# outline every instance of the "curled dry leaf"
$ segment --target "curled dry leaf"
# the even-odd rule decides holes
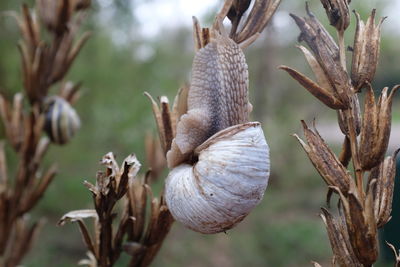
[[[93,218],[98,219],[98,216],[95,210],[93,209],[85,209],[83,210],[79,210],[71,211],[63,215],[62,218],[58,221],[58,225],[62,226],[63,225],[67,222],[73,222],[87,218]]]

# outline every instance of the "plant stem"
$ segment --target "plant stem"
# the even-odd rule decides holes
[[[340,63],[343,69],[343,70],[347,72],[346,61],[345,48],[344,35],[344,31],[338,31],[338,39],[339,49]]]

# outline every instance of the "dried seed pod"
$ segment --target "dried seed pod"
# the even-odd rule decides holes
[[[68,142],[78,130],[80,126],[80,121],[79,117],[76,112],[70,104],[62,98],[57,96],[54,96],[47,100],[45,104],[45,131],[53,143],[64,144]]]
[[[91,4],[91,0],[36,0],[36,4],[38,9],[40,18],[44,24],[49,30],[54,32],[58,34],[66,30],[71,17],[72,17],[74,12],[77,11],[87,9]]]
[[[392,205],[393,194],[395,182],[396,164],[396,157],[400,150],[396,150],[392,156],[388,156],[380,165],[372,169],[369,178],[369,183],[372,183],[375,179],[375,185],[372,190],[373,190],[374,208],[375,216],[378,228],[382,227],[389,221],[391,217]]]
[[[359,151],[360,159],[363,170],[368,170],[378,165],[383,160],[388,146],[391,128],[391,109],[393,97],[400,85],[394,87],[388,96],[388,89],[387,87],[383,89],[377,105],[376,105],[373,89],[368,82],[368,87],[364,107],[364,114],[362,124]]]
[[[320,215],[326,227],[328,234],[335,260],[339,266],[349,266],[360,267],[362,266],[357,260],[352,249],[350,242],[348,233],[344,222],[341,216],[337,221],[330,212],[324,208],[321,208],[322,212]],[[335,264],[331,266],[336,266]]]
[[[329,20],[331,25],[335,27],[338,31],[343,31],[349,26],[350,20],[349,8],[348,4],[348,0],[321,0],[321,2],[326,11]]]
[[[293,14],[290,14],[302,32],[299,38],[300,41],[304,40],[308,45],[314,54],[315,58],[325,73],[325,74],[329,81],[331,87],[334,89],[333,92],[336,98],[340,99],[341,103],[347,108],[350,104],[350,99],[353,93],[351,83],[346,71],[343,68],[340,61],[339,48],[332,37],[314,15],[309,11],[308,6],[306,6],[308,17],[299,17]]]
[[[228,12],[227,16],[231,21],[238,20],[242,17],[243,13],[249,8],[251,1],[252,0],[234,0],[231,7]]]
[[[310,160],[326,183],[330,186],[334,186],[339,188],[344,194],[347,194],[350,184],[351,178],[348,172],[336,156],[331,150],[316,130],[314,131],[308,128],[307,124],[303,121],[302,121],[304,132],[307,142],[306,143],[296,135],[294,135],[302,146],[306,152]]]
[[[381,26],[385,18],[382,18],[376,26],[375,23],[375,8],[368,19],[366,24],[360,19],[360,15],[356,12],[354,12],[357,20],[357,26],[354,41],[352,62],[351,77],[355,90],[358,91],[367,83],[371,83],[375,74],[379,56]]]
[[[377,227],[374,214],[373,205],[373,200],[372,191],[370,190],[366,197],[363,200],[356,192],[356,186],[352,181],[348,195],[344,196],[341,191],[336,188],[333,188],[339,193],[343,209],[350,241],[353,251],[359,262],[366,266],[370,266],[377,260],[378,254],[378,248]]]
[[[260,123],[256,122],[247,122],[251,106],[248,101],[248,73],[244,55],[239,46],[223,32],[221,34],[214,30],[210,43],[198,51],[193,62],[192,81],[188,94],[188,111],[181,118],[177,125],[177,133],[172,143],[171,149],[167,154],[168,165],[172,169],[167,179],[165,189],[165,198],[169,209],[174,218],[193,230],[203,233],[217,233],[231,228],[244,219],[251,209],[261,201],[268,182],[269,172],[269,150]]]

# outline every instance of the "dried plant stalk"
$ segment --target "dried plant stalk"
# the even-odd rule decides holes
[[[379,55],[380,30],[384,17],[375,25],[375,9],[365,24],[356,11],[357,25],[354,41],[351,76],[346,69],[344,33],[350,22],[348,0],[321,0],[332,26],[336,28],[338,36],[338,44],[306,6],[308,17],[302,18],[295,15],[291,15],[301,30],[300,40],[304,40],[313,52],[304,47],[299,46],[315,75],[316,82],[288,66],[280,66],[318,99],[328,107],[338,111],[338,125],[345,136],[345,141],[338,159],[316,130],[310,130],[305,122],[303,122],[305,142],[295,135],[315,167],[329,187],[328,202],[333,191],[339,195],[339,217],[335,218],[327,209],[322,209],[321,217],[326,225],[333,253],[333,265],[346,266],[372,266],[378,258],[378,243],[377,230],[385,225],[390,219],[393,194],[395,169],[395,159],[398,151],[385,159],[390,135],[391,121],[391,107],[394,94],[400,86],[395,86],[388,95],[388,88],[384,88],[376,104],[371,83],[375,74]],[[361,114],[358,97],[365,92],[365,100],[363,114]],[[354,178],[347,169],[351,159],[354,170]]]
[[[79,126],[79,118],[71,124],[69,115],[77,116],[68,102],[74,102],[79,96],[78,92],[79,86],[71,83],[62,83],[59,92],[60,96],[49,96],[49,89],[64,78],[76,57],[89,35],[85,34],[76,43],[74,40],[83,18],[82,10],[90,6],[90,1],[83,1],[64,0],[53,1],[37,0],[36,7],[38,12],[35,16],[27,5],[22,5],[21,14],[14,12],[6,13],[16,19],[22,38],[18,45],[21,55],[24,92],[15,94],[12,101],[8,100],[3,91],[0,95],[0,114],[5,130],[8,145],[12,147],[18,159],[16,174],[14,178],[9,177],[5,151],[5,141],[0,144],[0,244],[1,266],[17,266],[31,246],[42,224],[41,220],[30,225],[26,215],[39,201],[52,181],[57,171],[55,163],[48,168],[42,168],[41,163],[51,142],[48,137],[43,136],[44,130],[52,139],[51,130],[57,130],[64,135],[63,143],[67,142],[77,128],[65,128]],[[68,113],[62,113],[68,123],[63,128],[59,123],[59,117],[55,116],[49,117],[49,109],[47,104],[51,102],[54,108],[55,102],[68,108]],[[52,43],[47,43],[41,36],[44,26],[48,27],[48,31],[52,38]],[[46,124],[54,125],[54,129],[47,131]],[[25,96],[30,104],[24,107]],[[69,14],[63,17],[58,14]]]

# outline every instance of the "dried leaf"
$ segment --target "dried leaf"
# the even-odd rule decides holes
[[[85,209],[81,210],[77,210],[71,211],[63,215],[61,219],[59,220],[57,224],[60,226],[64,225],[67,222],[74,222],[82,219],[89,218],[93,218],[98,219],[98,216],[96,210],[92,209]]]

